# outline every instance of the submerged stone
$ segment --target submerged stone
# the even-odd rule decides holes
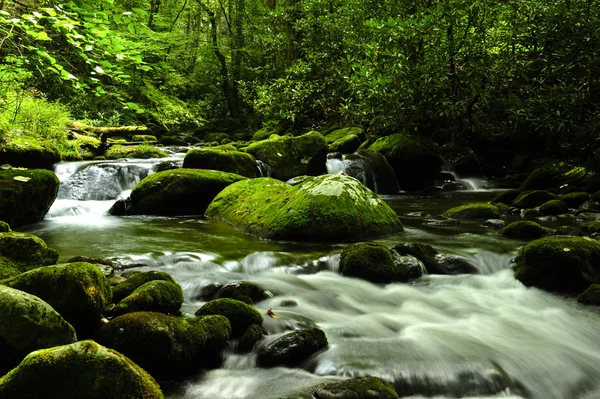
[[[294,186],[269,178],[261,178],[238,182],[228,187],[217,195],[206,211],[206,215],[225,221],[241,231],[265,238],[280,240],[325,241],[350,241],[370,238],[402,231],[402,225],[396,213],[381,199],[357,180],[351,177],[342,175],[325,175],[317,177],[304,179]]]
[[[257,365],[260,367],[273,367],[280,366],[297,367],[304,361],[316,353],[328,347],[328,342],[325,334],[320,328],[310,328],[292,332],[276,339],[259,348],[257,355]]]
[[[392,384],[378,377],[368,376],[363,377],[356,377],[343,381],[321,384],[314,388],[312,392],[314,399],[395,399],[399,398]]]
[[[57,399],[119,399],[126,398],[165,399],[156,381],[145,371],[126,357],[119,353],[88,340],[34,352],[27,356],[19,366],[0,379],[0,399],[25,399],[34,398]]]

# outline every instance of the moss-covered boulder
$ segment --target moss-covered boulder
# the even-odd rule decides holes
[[[257,324],[253,324],[248,328],[240,338],[237,348],[238,352],[243,353],[247,353],[251,351],[259,341],[263,338],[264,332],[262,327]]]
[[[143,284],[118,303],[114,309],[114,314],[119,315],[135,312],[146,311],[158,312],[168,314],[177,314],[184,300],[181,286],[174,282],[162,280],[155,280]]]
[[[600,305],[600,284],[593,284],[577,297],[577,302],[588,305]]]
[[[360,138],[356,135],[349,135],[330,144],[329,149],[330,152],[338,152],[343,154],[347,154],[355,152],[360,147],[361,143]]]
[[[297,367],[304,361],[316,353],[328,347],[328,342],[325,334],[320,328],[309,328],[286,334],[269,342],[258,349],[257,356],[257,365],[260,367],[269,367],[282,366]]]
[[[554,235],[571,236],[582,236],[583,232],[581,228],[574,226],[558,226],[554,232]]]
[[[156,136],[150,135],[133,135],[132,138],[133,141],[150,142],[156,142],[157,140]]]
[[[253,143],[245,150],[257,159],[269,165],[272,170],[271,177],[285,181],[297,176],[306,175],[316,176],[321,174],[326,173],[326,167],[327,145],[322,135],[317,132],[311,132],[298,137],[277,137]]]
[[[223,298],[210,301],[205,304],[195,312],[195,316],[220,315],[225,316],[230,322],[233,336],[238,337],[245,333],[248,328],[253,324],[262,325],[263,321],[262,315],[253,307],[243,302],[229,298]]]
[[[12,232],[12,231],[9,224],[3,221],[0,221],[0,233],[8,232]]]
[[[53,172],[45,170],[28,170],[11,169],[7,170],[0,170],[0,219],[6,222],[14,228],[22,225],[36,222],[42,220],[56,198],[59,186],[59,180]]]
[[[224,286],[218,289],[213,299],[222,298],[229,298],[238,300],[250,305],[256,302],[259,302],[273,296],[270,292],[255,284],[248,282],[241,281],[227,284]]]
[[[162,215],[202,215],[215,196],[229,185],[235,182],[246,179],[242,176],[230,173],[209,170],[191,169],[178,169],[160,172],[150,175],[137,184],[131,192],[129,206],[126,210],[126,214],[134,215],[139,214]],[[110,213],[117,214],[119,209],[112,207]]]
[[[123,145],[113,145],[106,151],[105,155],[106,159],[112,159],[133,158],[142,159],[159,158],[163,158],[168,157],[168,154],[162,150],[158,148],[148,145],[127,146]]]
[[[568,208],[577,208],[584,203],[590,199],[590,194],[583,192],[571,192],[573,193],[563,194],[559,195],[558,199],[562,201],[566,204]]]
[[[568,208],[566,204],[561,200],[555,199],[556,200],[551,200],[544,203],[539,207],[540,215],[545,216],[554,216],[562,214],[568,212]]]
[[[535,222],[531,221],[516,221],[506,226],[502,231],[502,235],[508,238],[520,239],[527,240],[531,240],[539,238],[543,235],[543,230],[542,226]]]
[[[215,170],[232,173],[251,178],[257,177],[259,173],[255,158],[250,154],[238,151],[228,151],[206,148],[200,149],[192,149],[187,152],[183,164],[183,168],[202,169],[206,169]]]
[[[600,283],[600,242],[582,237],[570,237],[557,236],[542,238],[531,242],[521,249],[516,259],[515,272],[515,277],[528,286],[534,286],[549,290],[565,292],[580,292],[592,283]]]
[[[182,377],[190,375],[202,368],[213,367],[221,363],[221,352],[224,348],[231,334],[231,327],[229,321],[224,316],[191,317],[174,317],[154,312],[138,312],[123,315],[115,318],[101,328],[98,338],[98,342],[122,353],[134,361],[159,380],[164,380]]]
[[[370,238],[402,231],[402,225],[396,213],[382,200],[357,180],[351,177],[342,175],[325,175],[314,178],[308,177],[294,186],[269,178],[261,178],[244,181],[233,184],[217,195],[206,211],[206,215],[225,221],[239,230],[265,238],[283,240],[320,241],[350,241]]]
[[[377,194],[397,194],[400,190],[396,176],[394,171],[389,164],[384,156],[377,152],[366,150],[360,150],[352,154],[345,155],[342,162],[343,166],[343,171],[347,174],[359,180]]]
[[[443,274],[447,275],[468,274],[478,273],[478,269],[463,258],[455,255],[443,254],[438,251],[430,245],[416,242],[411,243],[400,243],[391,249],[396,253],[403,256],[412,256],[422,262],[429,274]]]
[[[19,366],[0,379],[0,399],[29,399],[34,398],[57,399],[119,399],[128,398],[165,399],[156,381],[144,370],[123,355],[100,345],[93,341],[81,341],[73,344],[35,351],[27,356]]]
[[[543,204],[548,201],[556,199],[556,195],[553,194],[547,191],[538,190],[532,191],[524,192],[514,201],[512,205],[517,208],[522,209],[528,209],[537,207]]]
[[[349,246],[343,249],[340,256],[339,272],[347,276],[361,278],[376,283],[405,282],[418,278],[422,275],[422,270],[419,264],[404,262],[387,247],[378,243],[357,243]]]
[[[15,167],[36,168],[52,170],[54,164],[61,160],[61,156],[59,151],[50,141],[29,136],[23,135],[9,135],[4,142],[0,142],[0,164],[8,164]]]
[[[399,397],[394,388],[390,383],[378,377],[369,376],[352,378],[344,381],[321,384],[312,389],[312,394],[314,399],[396,399]]]
[[[29,353],[34,350],[72,343],[77,340],[74,328],[57,312],[47,303],[35,296],[16,289],[0,285],[0,376],[15,366]]]
[[[20,274],[7,280],[0,281],[0,284],[23,291],[36,296],[47,302],[78,330],[79,335],[84,335],[99,328],[101,324],[101,315],[105,307],[111,302],[112,296],[111,288],[108,280],[97,267],[89,263],[80,262],[62,265],[42,267]]]
[[[400,133],[389,136],[381,137],[369,147],[370,150],[377,151],[384,155],[391,166],[394,170],[401,189],[408,190],[421,189],[432,186],[437,174],[443,164],[443,160],[439,154],[439,149],[437,145],[429,139],[411,134]]]
[[[324,131],[324,137],[328,145],[330,145],[336,142],[344,139],[350,136],[357,136],[360,142],[364,140],[364,132],[363,128],[359,127],[346,127],[344,128],[334,129],[326,133]]]
[[[545,190],[554,187],[559,187],[564,180],[563,175],[568,169],[566,167],[558,165],[546,165],[538,168],[533,171],[530,174],[521,185],[519,189],[523,191],[530,190]]]
[[[471,203],[449,209],[442,216],[453,219],[470,220],[478,220],[497,219],[500,215],[498,207],[488,203]]]
[[[131,275],[126,272],[122,276],[126,278],[126,280],[113,287],[113,302],[118,303],[126,297],[133,293],[136,289],[149,282],[159,280],[175,283],[175,280],[167,273],[160,271],[149,271],[147,272],[131,271],[136,272]]]
[[[503,192],[495,196],[490,202],[490,203],[495,204],[502,203],[508,205],[512,204],[522,193],[520,190],[516,189],[512,189]]]
[[[48,248],[45,242],[40,238],[34,235],[26,233],[8,232],[4,232],[0,234],[0,279],[12,277],[26,271],[39,267],[55,264],[59,256],[58,252],[54,249]]]

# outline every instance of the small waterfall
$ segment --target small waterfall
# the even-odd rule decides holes
[[[393,170],[381,154],[373,152],[359,152],[357,153],[328,158],[326,163],[327,173],[330,174],[344,173],[355,178],[377,194],[394,194],[398,193],[399,189],[395,174]]]
[[[261,177],[271,177],[272,173],[272,169],[271,166],[264,162],[260,160],[256,160],[256,164],[259,171]]]
[[[435,181],[435,188],[445,191],[482,191],[488,189],[488,181],[482,178],[463,178],[458,176],[454,171],[448,170],[443,170],[440,174],[443,178]]]

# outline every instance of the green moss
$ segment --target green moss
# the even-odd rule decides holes
[[[495,204],[501,203],[506,204],[511,204],[520,196],[522,192],[519,190],[515,189],[511,189],[503,192],[499,194],[490,201],[490,203]]]
[[[516,259],[515,277],[525,284],[551,290],[571,292],[579,292],[591,283],[600,282],[600,242],[580,237],[568,237],[556,236],[543,238],[531,242],[521,249]]]
[[[588,305],[600,305],[600,284],[592,284],[582,293],[577,297],[577,302]]]
[[[131,294],[138,288],[147,283],[153,281],[166,281],[175,283],[174,279],[167,273],[159,271],[150,271],[146,272],[132,271],[133,272],[137,272],[132,275],[128,275],[124,272],[122,276],[128,279],[112,288],[114,302],[118,303]]]
[[[249,154],[253,155],[256,159],[266,163],[273,169],[272,177],[278,179],[285,181],[297,176],[306,175],[316,176],[326,172],[326,167],[327,145],[322,135],[317,132],[311,132],[298,137],[279,137],[261,141],[251,144],[246,150]]]
[[[126,146],[118,145],[114,145],[106,152],[105,157],[108,159],[135,158],[147,159],[150,158],[161,158],[168,157],[168,154],[161,150],[155,147],[148,145]]]
[[[356,135],[349,135],[329,145],[329,152],[339,152],[345,154],[352,153],[358,150],[361,143],[360,138]]]
[[[17,367],[0,380],[0,398],[22,399],[31,398],[63,399],[68,398],[113,399],[132,398],[165,399],[156,381],[141,368],[121,354],[101,346],[93,341],[81,341],[74,344],[36,351],[32,353]]]
[[[502,231],[502,235],[506,237],[511,238],[529,240],[539,238],[542,236],[543,232],[542,226],[535,222],[529,221],[516,221],[506,226]]]
[[[359,146],[361,141],[359,137],[364,136],[364,130],[360,127],[348,127],[334,130],[324,136],[327,143],[329,145],[333,143],[344,139],[350,136],[356,136],[359,140]]]
[[[499,210],[497,206],[487,203],[472,203],[452,208],[445,212],[442,216],[449,218],[466,220],[487,219],[495,219],[499,218]]]
[[[347,399],[397,399],[399,397],[394,388],[390,383],[378,377],[369,376],[352,378],[348,380],[338,382],[321,384],[313,388],[312,392],[314,399],[338,399],[342,398]]]
[[[216,142],[220,143],[224,140],[227,139],[231,139],[230,135],[226,133],[207,133],[209,134],[205,134],[202,138],[205,142]]]
[[[233,173],[243,176],[253,178],[258,176],[258,169],[256,165],[256,161],[252,155],[246,153],[233,150],[229,151],[214,149],[190,149],[187,153],[184,159],[183,168],[202,169],[210,169]]]
[[[30,170],[11,169],[0,171],[0,219],[8,223],[14,228],[22,225],[36,222],[42,220],[57,196],[59,181],[54,173],[46,170]]]
[[[521,191],[532,190],[545,190],[554,187],[559,187],[564,180],[562,174],[570,169],[560,164],[554,164],[552,165],[548,165],[535,169],[526,179],[519,188]],[[541,204],[537,204],[536,206]]]
[[[26,135],[18,135],[14,134],[8,136],[4,142],[0,142],[0,164],[9,164],[16,167],[37,168],[47,169],[51,170],[54,164],[61,160],[61,156],[57,148],[48,140]]]
[[[34,269],[11,278],[0,282],[0,284],[26,292],[41,298],[48,303],[76,328],[80,335],[89,333],[100,326],[101,314],[106,306],[111,302],[112,297],[111,288],[108,280],[97,267],[89,263],[81,262],[54,266],[50,266]]]
[[[152,142],[158,141],[157,140],[157,138],[155,136],[151,135],[134,135],[132,138],[133,141]]]
[[[510,207],[507,205],[503,203],[495,203],[495,204],[499,211],[500,215],[505,215],[509,213],[510,211]]]
[[[112,320],[101,328],[98,338],[99,342],[124,354],[142,367],[159,380],[166,380],[191,375],[201,368],[217,366],[221,360],[221,352],[226,345],[231,333],[231,326],[226,317],[216,315],[198,318],[180,317],[174,317],[154,312],[138,312],[122,315]]]
[[[257,354],[257,365],[260,367],[267,367],[284,366],[295,367],[314,354],[328,347],[328,342],[325,333],[321,330],[317,328],[308,328],[287,334],[272,341],[260,348]]]
[[[556,200],[551,200],[544,203],[539,207],[540,214],[545,216],[550,215],[558,215],[566,213],[568,209],[567,205],[561,200],[555,199]]]
[[[255,346],[263,337],[264,332],[262,327],[258,324],[254,324],[247,328],[247,329],[241,337],[238,344],[237,348],[238,352],[243,353],[247,353],[251,351]]]
[[[260,141],[268,139],[274,132],[273,130],[265,129],[261,129],[257,131],[253,134],[252,140],[255,141]]]
[[[404,265],[395,261],[393,252],[384,245],[376,243],[358,243],[346,247],[341,253],[339,267],[340,273],[348,276],[360,278],[376,283],[387,283],[396,281],[405,282],[417,278],[421,276],[421,271],[408,268]]]
[[[4,347],[0,359],[0,375],[20,362],[24,356],[33,350],[71,343],[77,341],[75,331],[71,325],[65,321],[63,317],[47,303],[38,297],[22,291],[0,285],[0,347]]]
[[[130,214],[177,215],[202,215],[215,196],[229,185],[235,182],[246,179],[242,176],[225,172],[196,169],[177,169],[154,173],[147,177],[135,186],[131,194],[131,203]]]
[[[118,315],[134,312],[145,311],[150,311],[171,314],[177,314],[184,300],[182,290],[180,285],[171,281],[155,280],[146,283],[139,287],[128,296],[121,300],[114,309],[114,313]]]
[[[589,235],[600,232],[600,220],[592,220],[594,221],[589,221],[582,224],[581,228],[583,232],[587,233]]]
[[[543,204],[548,201],[558,198],[553,194],[547,191],[535,190],[537,191],[532,191],[524,192],[514,201],[512,205],[517,208],[522,209],[527,209],[534,208]]]
[[[5,222],[1,221],[0,222],[0,233],[3,232],[10,232],[12,231],[9,224]]]
[[[402,225],[395,212],[389,208],[387,204],[354,178],[342,175],[324,175],[315,178],[307,177],[300,183],[294,186],[269,178],[259,178],[239,182],[231,185],[217,195],[206,211],[206,215],[223,220],[242,231],[266,238],[275,239],[314,241],[348,241],[364,239],[402,231]]]
[[[572,192],[574,193],[562,194],[557,198],[562,201],[570,208],[577,208],[584,203],[590,198],[590,194],[583,192]]]
[[[18,274],[41,266],[45,266],[55,264],[58,259],[59,255],[56,250],[47,247],[45,242],[39,237],[26,233],[8,232],[0,233],[0,278],[8,278]]]
[[[253,307],[243,302],[229,298],[221,298],[210,301],[205,304],[196,312],[196,316],[219,315],[225,316],[231,324],[233,337],[234,336],[240,337],[251,325],[255,324],[262,325],[263,321],[262,315]]]

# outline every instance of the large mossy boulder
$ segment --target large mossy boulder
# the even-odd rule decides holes
[[[182,289],[180,285],[171,281],[155,280],[146,283],[139,287],[129,295],[119,302],[114,309],[114,313],[118,315],[135,312],[146,311],[158,312],[168,314],[177,314],[184,300]]]
[[[235,337],[239,337],[243,335],[249,327],[255,324],[262,325],[263,321],[262,315],[253,307],[241,301],[229,298],[220,298],[208,302],[195,312],[196,317],[197,316],[220,315],[226,317],[230,322],[232,330],[232,335]]]
[[[57,196],[59,185],[59,180],[53,172],[45,170],[28,170],[10,169],[8,170],[0,170],[0,219],[6,222],[14,228],[23,225],[36,222],[42,220],[50,208]]]
[[[389,164],[384,156],[377,152],[366,150],[360,150],[354,153],[346,155],[343,161],[345,173],[359,180],[377,194],[397,194],[400,190],[396,176],[394,171]]]
[[[254,157],[248,153],[237,151],[228,151],[206,148],[200,149],[192,149],[187,152],[183,164],[183,168],[202,169],[206,169],[215,170],[232,173],[251,178],[255,178],[260,174]]]
[[[356,179],[342,175],[325,175],[314,178],[306,177],[299,184],[292,185],[269,178],[261,178],[243,181],[231,185],[217,195],[206,211],[206,215],[222,220],[242,231],[265,238],[280,240],[321,241],[352,241],[370,238],[402,231],[403,227],[396,213],[381,199]]]
[[[364,140],[364,131],[362,127],[347,127],[343,128],[335,129],[323,135],[327,144],[330,145],[334,143],[344,139],[350,136],[357,136],[360,141]]]
[[[321,384],[312,389],[312,394],[314,399],[396,399],[399,397],[394,388],[390,383],[378,377],[368,376],[352,378],[344,381]]]
[[[527,240],[531,240],[536,239],[542,237],[544,232],[543,227],[539,224],[535,222],[531,221],[516,221],[506,226],[502,231],[502,236],[509,238]]]
[[[444,162],[439,154],[439,148],[433,141],[419,136],[404,133],[400,133],[389,136],[381,137],[369,147],[370,150],[377,151],[384,155],[395,172],[397,178],[401,189],[406,190],[410,190],[421,189],[432,186],[435,178]]]
[[[498,207],[488,203],[471,203],[449,209],[442,216],[452,219],[471,220],[477,220],[498,219],[500,215]]]
[[[578,191],[560,195],[558,199],[562,201],[566,204],[568,208],[577,208],[590,199],[590,193]]]
[[[29,353],[34,350],[72,343],[76,341],[76,333],[73,327],[55,310],[47,303],[35,296],[19,290],[0,285],[0,376],[15,366]]]
[[[361,278],[376,283],[405,282],[418,278],[422,275],[420,264],[404,262],[386,246],[378,243],[357,243],[349,246],[343,249],[340,256],[339,270],[341,274],[352,277]]]
[[[176,216],[177,215],[202,215],[215,196],[229,185],[235,182],[246,179],[242,176],[230,173],[217,171],[196,169],[178,169],[159,172],[148,176],[135,186],[130,195],[130,203],[126,213],[131,215],[140,214]]]
[[[108,149],[105,154],[106,159],[113,159],[132,158],[141,159],[160,158],[164,158],[168,157],[168,154],[162,150],[158,148],[148,145],[127,146],[121,145],[114,145]]]
[[[527,286],[534,286],[548,290],[566,292],[580,292],[591,284],[600,282],[600,242],[582,237],[569,237],[555,236],[542,238],[531,242],[521,249],[515,261],[515,277]]]
[[[285,181],[297,176],[308,175],[315,176],[326,173],[326,167],[327,145],[325,140],[321,134],[317,132],[312,132],[296,137],[277,137],[257,142],[250,145],[245,151],[252,155],[257,159],[269,165],[272,171],[271,177]]]
[[[81,262],[54,266],[41,267],[18,275],[7,280],[0,281],[0,284],[23,291],[36,296],[47,302],[78,330],[79,335],[84,335],[99,328],[101,324],[101,315],[105,307],[111,302],[112,294],[109,281],[96,266],[89,263]]]
[[[309,328],[286,334],[267,343],[259,348],[257,354],[257,365],[260,367],[273,367],[280,366],[297,367],[304,361],[316,353],[328,347],[328,342],[325,334],[320,328]]]
[[[519,188],[521,191],[534,190],[545,190],[554,187],[559,187],[564,180],[563,175],[564,172],[568,171],[568,168],[560,165],[547,165],[538,168],[531,172]]]
[[[38,168],[52,170],[54,164],[59,162],[61,158],[60,152],[49,140],[45,140],[24,135],[15,135],[11,134],[6,139],[4,143],[0,142],[0,165],[7,164],[17,167],[31,168],[33,169]]]
[[[540,215],[545,216],[554,216],[563,214],[568,212],[568,207],[563,201],[556,199],[545,202],[539,208]]]
[[[231,327],[227,318],[222,316],[191,317],[174,317],[154,312],[137,312],[123,315],[115,318],[101,328],[98,338],[98,342],[122,353],[134,361],[159,380],[166,380],[190,375],[202,368],[216,367],[221,361],[221,352],[226,345],[231,333]]]
[[[512,189],[503,192],[495,196],[490,202],[490,203],[494,204],[498,204],[500,203],[508,205],[512,204],[522,193],[520,190],[516,189]]]
[[[360,138],[356,135],[349,135],[330,144],[329,149],[330,152],[338,152],[343,154],[347,154],[355,152],[360,147],[361,143]]]
[[[54,249],[48,248],[45,242],[40,238],[34,235],[26,233],[8,232],[4,232],[0,234],[0,279],[12,277],[29,270],[43,266],[55,264],[59,256],[58,252]]]
[[[0,379],[0,399],[30,399],[34,398],[57,399],[121,399],[125,398],[164,399],[164,396],[155,380],[145,371],[126,357],[119,353],[88,340],[33,352],[24,359],[19,366]]]
[[[555,195],[547,191],[541,190],[537,190],[533,191],[523,192],[520,196],[516,198],[512,205],[517,208],[522,209],[528,209],[537,207],[549,201],[557,198]]]
[[[587,305],[593,305],[600,306],[600,284],[592,284],[583,292],[577,297],[577,302]]]
[[[133,293],[136,289],[149,282],[154,281],[166,281],[175,283],[175,280],[167,273],[160,271],[150,271],[146,272],[138,272],[130,276],[126,277],[126,280],[113,287],[113,302],[118,303],[126,297]]]
[[[422,262],[429,274],[443,274],[447,275],[468,274],[478,273],[478,269],[473,265],[463,258],[455,255],[443,254],[428,244],[415,242],[411,243],[401,243],[391,248],[394,252],[402,256],[412,256]]]

